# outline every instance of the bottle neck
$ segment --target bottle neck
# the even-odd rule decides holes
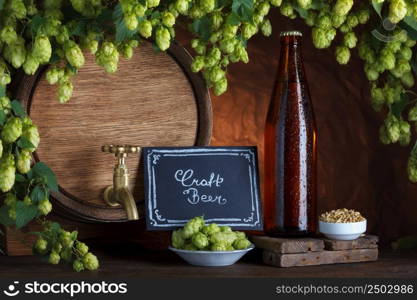
[[[305,82],[304,68],[301,53],[301,36],[282,36],[281,39],[281,48],[278,73],[278,80],[286,82]]]

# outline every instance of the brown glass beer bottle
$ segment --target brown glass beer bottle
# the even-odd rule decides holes
[[[264,220],[265,232],[272,236],[300,236],[315,233],[317,224],[316,205],[316,130],[314,116],[304,69],[301,52],[302,33],[295,31],[281,33],[281,49],[278,72],[274,89],[267,116],[265,132],[265,151],[264,164],[265,168],[264,189]]]

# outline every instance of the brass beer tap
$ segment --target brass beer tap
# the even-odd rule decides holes
[[[140,153],[141,148],[137,146],[125,145],[105,145],[101,147],[103,152],[116,154],[117,162],[114,168],[113,181],[113,185],[106,188],[104,192],[104,200],[109,206],[116,207],[122,205],[126,211],[128,220],[138,220],[139,218],[137,207],[133,195],[129,188],[129,172],[125,162],[125,160],[129,154],[135,154]]]

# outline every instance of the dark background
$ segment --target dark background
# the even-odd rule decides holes
[[[398,237],[417,233],[417,185],[410,183],[406,173],[406,163],[411,146],[383,145],[378,138],[378,129],[387,112],[376,113],[371,107],[368,82],[363,71],[363,65],[354,49],[350,63],[346,66],[339,66],[334,57],[334,44],[332,48],[323,50],[314,49],[311,39],[311,29],[300,20],[291,20],[280,15],[274,8],[269,16],[273,26],[273,34],[269,37],[263,37],[260,33],[248,42],[250,62],[246,64],[240,63],[231,65],[228,70],[229,88],[226,93],[219,97],[212,96],[214,113],[214,127],[212,145],[258,145],[261,171],[263,164],[263,133],[266,114],[272,90],[279,57],[279,32],[286,30],[300,30],[304,33],[303,56],[315,112],[318,131],[318,207],[319,213],[327,210],[346,207],[360,210],[368,220],[369,232],[379,235],[384,244]],[[185,45],[189,38],[186,32],[180,32],[177,39]]]

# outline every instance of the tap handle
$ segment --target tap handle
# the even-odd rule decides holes
[[[140,152],[141,148],[142,147],[137,146],[127,145],[103,145],[102,148],[102,152],[112,153],[116,155],[114,156],[126,156],[129,154],[135,154]]]

